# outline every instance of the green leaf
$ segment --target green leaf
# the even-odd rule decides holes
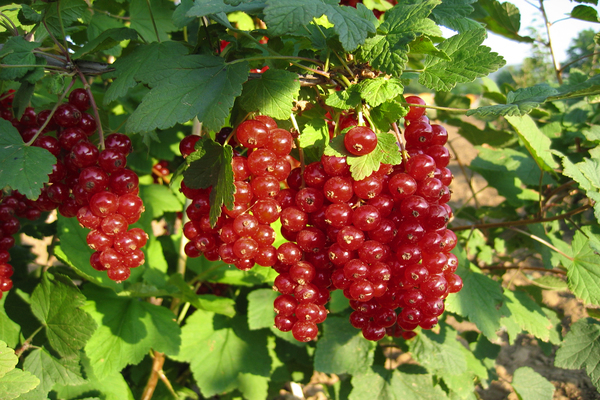
[[[409,342],[409,349],[419,364],[427,368],[427,370],[440,376],[461,374],[465,372],[467,367],[465,356],[461,349],[462,344],[456,340],[457,332],[446,324],[442,323],[438,334],[424,330],[417,335],[413,340]]]
[[[170,63],[174,59],[178,59],[188,53],[187,47],[180,42],[168,41],[161,43],[153,43],[136,47],[131,53],[124,57],[118,58],[113,66],[117,71],[113,74],[119,78],[114,80],[108,88],[104,97],[104,104],[106,105],[118,98],[126,95],[128,90],[136,85],[140,78],[138,77],[156,70],[157,66]]]
[[[516,369],[513,375],[512,386],[519,398],[519,400],[549,400],[553,399],[553,395],[555,390],[554,385],[545,378],[530,367],[521,367]]]
[[[35,376],[28,372],[23,371],[19,369],[13,369],[0,378],[0,391],[3,400],[10,400],[18,398],[19,396],[32,390],[40,383],[39,379]]]
[[[523,291],[513,291],[506,289],[504,291],[504,305],[509,311],[506,318],[510,318],[514,323],[518,324],[521,329],[526,331],[538,338],[544,341],[548,341],[550,336],[550,331],[552,328],[552,324],[540,306]]]
[[[111,289],[105,289],[92,285],[86,285],[84,292],[88,299],[85,308],[98,323],[99,327],[87,343],[85,349],[97,377],[101,380],[131,364],[138,364],[151,348],[170,356],[178,354],[181,341],[181,331],[174,319],[173,313],[167,308],[158,306],[136,299],[119,297]]]
[[[529,116],[515,117],[507,116],[506,119],[513,127],[538,165],[540,169],[549,172],[554,173],[554,169],[558,168],[559,166],[553,158],[550,152],[551,140],[539,130],[536,124]]]
[[[150,185],[139,185],[140,192],[139,196],[143,199],[144,204],[149,204],[152,212],[152,218],[155,219],[161,216],[166,212],[179,212],[183,210],[183,206],[175,194],[166,186],[157,184]]]
[[[0,59],[2,60],[2,64],[14,66],[23,65],[37,65],[36,58],[32,51],[41,45],[37,42],[27,42],[23,36],[13,36],[8,39],[0,50]],[[29,66],[25,66],[17,68],[13,67],[3,68],[0,69],[0,79],[5,80],[16,80],[24,77],[31,70],[36,69]]]
[[[231,319],[202,310],[198,310],[187,319],[186,324],[182,329],[182,344],[180,354],[174,358],[180,361],[189,362],[192,373],[204,397],[210,397],[216,394],[229,392],[241,386],[244,378],[240,379],[241,374],[250,374],[265,377],[269,376],[271,361],[267,348],[266,331],[250,331],[246,325],[244,316],[239,315]]]
[[[590,318],[579,320],[571,326],[571,330],[565,337],[563,342],[558,350],[557,350],[554,363],[556,367],[570,369],[585,369],[592,382],[597,389],[600,389],[600,322]]]
[[[595,201],[594,209],[594,213],[597,220],[600,221],[600,195],[597,189],[591,181],[582,173],[580,166],[581,163],[575,164],[572,163],[567,156],[557,151],[553,151],[554,154],[562,158],[563,170],[562,174],[571,178],[579,183],[580,187],[586,191],[586,195]]]
[[[324,14],[326,9],[331,5],[339,3],[335,0],[305,0],[300,2],[293,0],[267,0],[264,10],[264,20],[267,25],[268,29],[273,36],[278,36],[293,32],[302,26],[309,25],[313,18],[318,18]]]
[[[561,255],[561,259],[563,259],[563,264],[567,269],[567,275],[569,287],[573,293],[587,304],[600,305],[600,256],[592,248],[589,241],[582,232],[578,230],[575,233],[571,246],[572,254],[572,258],[570,259]],[[588,230],[588,234],[592,233]]]
[[[400,76],[408,60],[409,44],[421,35],[442,36],[438,27],[431,19],[427,18],[435,6],[439,4],[440,0],[428,0],[414,3],[402,2],[387,12],[385,20],[377,29],[377,35],[366,40],[364,45],[360,50],[360,57],[370,63],[372,67],[394,76]]]
[[[422,54],[429,55],[441,58],[450,61],[451,59],[445,52],[435,47],[432,40],[429,37],[421,36],[410,43],[410,53],[415,54]]]
[[[81,361],[86,378],[85,382],[79,385],[63,385],[56,383],[52,390],[56,392],[57,398],[64,399],[77,399],[88,400],[91,393],[95,393],[101,395],[101,397],[90,398],[90,400],[134,400],[128,383],[120,372],[113,372],[103,379],[98,379],[92,367],[88,358],[83,353]]]
[[[368,35],[375,33],[375,26],[376,20],[373,15],[371,10],[369,10],[363,5],[359,3],[356,7],[338,6],[326,6],[325,12],[330,22],[334,24],[334,30],[339,35],[339,39],[344,49],[349,52],[354,50],[360,45],[364,43]]]
[[[253,112],[258,111],[262,114],[281,120],[289,119],[294,100],[297,99],[300,89],[300,83],[297,74],[282,70],[268,70],[263,73],[259,79],[254,79],[247,82],[239,99],[241,107],[248,112]]]
[[[404,91],[404,87],[400,79],[394,78],[387,78],[379,77],[377,78],[364,80],[359,86],[360,94],[363,99],[372,107],[376,107],[387,101],[395,98]]]
[[[68,28],[81,18],[82,20],[86,20],[89,18],[90,12],[88,5],[84,0],[61,0],[58,4],[48,3],[45,11],[45,15],[44,19],[48,28],[56,37],[63,38],[64,34],[63,28]]]
[[[376,399],[381,400],[439,400],[448,398],[438,385],[434,385],[432,376],[428,374],[418,373],[406,373],[402,372],[398,369],[392,370],[387,370],[380,366],[376,366],[366,370],[363,374],[354,374],[351,380],[352,386],[352,390],[347,399],[352,400]]]
[[[212,187],[210,195],[210,222],[214,225],[217,219],[221,214],[221,208],[224,204],[228,209],[233,209],[234,195],[235,187],[233,183],[233,172],[231,164],[233,153],[231,146],[228,145],[222,146],[208,138],[201,138],[196,145],[196,149],[202,149],[203,155],[199,158],[193,161],[184,173],[185,184],[191,188],[207,188]]]
[[[40,379],[40,383],[39,387],[44,391],[49,391],[57,383],[63,385],[79,385],[85,383],[85,379],[82,377],[81,368],[78,358],[67,358],[57,359],[50,354],[45,348],[39,348],[30,352],[25,359],[23,366],[24,370],[28,371]]]
[[[377,145],[374,151],[364,156],[357,156],[353,155],[346,150],[344,144],[344,135],[340,135],[334,138],[325,149],[324,154],[332,156],[347,157],[347,163],[350,167],[350,171],[354,180],[361,180],[369,176],[380,168],[381,163],[396,165],[402,163],[402,156],[396,143],[396,139],[394,135],[389,133],[381,133],[377,135],[378,139]]]
[[[34,10],[33,8],[26,4],[21,4],[21,12],[19,15],[19,20],[22,21],[21,15],[23,16],[27,23],[28,22],[37,23],[42,21],[43,16],[39,13]]]
[[[432,14],[433,19],[439,24],[456,31],[462,32],[461,25],[459,25],[458,21],[464,20],[475,10],[471,4],[476,2],[476,0],[445,0],[433,9]]]
[[[175,292],[170,293],[174,297],[178,297],[185,301],[190,303],[196,308],[232,317],[236,314],[235,307],[235,300],[228,298],[209,294],[197,295],[188,283],[184,281],[181,274],[173,274],[169,280],[169,284],[174,285],[179,291],[179,293]]]
[[[329,316],[323,324],[324,333],[317,343],[314,358],[314,366],[316,371],[333,374],[348,374],[355,375],[367,369],[373,364],[375,347],[372,342],[366,340],[359,331],[352,327],[348,322],[347,317],[341,317]]]
[[[544,83],[536,85],[532,87],[524,88],[509,92],[506,99],[506,104],[502,104],[489,106],[484,106],[467,112],[467,117],[472,115],[485,117],[486,116],[522,116],[530,112],[548,99],[549,97],[558,94],[557,90]]]
[[[136,40],[138,37],[137,31],[129,28],[121,27],[119,28],[115,28],[109,29],[101,33],[99,36],[88,42],[82,47],[77,50],[71,57],[75,59],[87,54],[103,51],[111,48],[117,45],[124,40]]]
[[[241,2],[238,4],[230,4],[226,1],[216,0],[196,0],[193,5],[185,15],[189,17],[201,17],[213,14],[226,13],[228,14],[233,12],[240,11],[253,14],[261,11],[265,7],[266,3],[261,1]]]
[[[501,285],[487,276],[482,274],[477,267],[473,266],[467,259],[464,250],[457,254],[459,258],[459,267],[456,273],[463,279],[463,289],[457,293],[449,296],[446,300],[446,310],[467,318],[472,322],[476,324],[483,334],[491,340],[497,339],[496,331],[500,328],[500,321],[502,314],[500,310],[504,297],[502,293]]]
[[[275,314],[273,305],[274,301],[279,295],[279,293],[271,289],[258,289],[248,293],[248,326],[250,330],[254,330],[273,327]]]
[[[486,25],[486,29],[503,36],[509,39],[521,42],[531,43],[535,40],[528,36],[520,36],[518,33],[520,29],[521,16],[518,8],[510,2],[501,3],[496,0],[479,0],[478,4],[486,15],[478,19]]]
[[[168,32],[174,31],[177,29],[174,25],[171,19],[174,8],[173,3],[166,0],[130,0],[129,11],[131,24],[131,28],[136,30],[143,39],[147,42],[152,42],[156,41],[160,42],[169,40]]]
[[[572,10],[570,14],[571,18],[585,21],[598,23],[600,20],[598,16],[598,13],[596,9],[592,7],[583,5],[576,5]]]
[[[539,185],[540,170],[527,153],[522,152],[510,149],[501,149],[497,150],[484,147],[478,147],[479,155],[471,163],[470,168],[479,173],[487,180],[489,185],[497,189],[499,193],[506,198],[508,202],[514,205],[523,203],[523,200],[529,200],[533,201],[539,198],[538,194],[534,191],[523,187],[524,181],[528,184]]]
[[[439,91],[449,91],[458,83],[464,83],[471,82],[480,77],[486,76],[505,65],[505,60],[495,52],[491,52],[489,47],[480,45],[486,37],[486,32],[483,28],[460,33],[446,40],[439,45],[438,49],[444,52],[453,60],[449,61],[433,56],[427,56],[424,63],[424,72],[420,75],[419,82],[431,89]]]
[[[485,144],[495,147],[499,147],[510,143],[510,142],[515,140],[515,135],[508,131],[495,130],[491,124],[486,124],[485,128],[481,129],[467,122],[461,121],[459,123],[460,127],[458,133],[472,144],[478,146]]]
[[[5,374],[14,369],[18,362],[18,359],[16,355],[14,350],[8,347],[6,343],[0,340],[0,378],[2,378]]]
[[[361,104],[361,96],[358,85],[351,85],[345,90],[335,91],[326,98],[325,103],[329,106],[342,110],[346,110],[353,109],[357,107]]]
[[[43,275],[41,283],[34,290],[31,297],[31,310],[45,327],[46,336],[52,348],[64,357],[75,357],[85,345],[96,329],[96,325],[91,317],[81,308],[85,302],[85,298],[69,278],[59,274],[53,275],[47,272]]]
[[[152,86],[151,90],[143,99],[141,103],[128,119],[127,126],[128,131],[135,132],[144,132],[156,129],[166,129],[178,123],[184,123],[196,117],[205,124],[207,129],[216,131],[221,128],[229,114],[235,98],[241,94],[242,88],[242,83],[246,81],[249,71],[247,61],[228,65],[222,58],[214,56],[193,55],[173,59],[161,70],[155,68],[158,74],[147,71],[144,81]]]
[[[558,89],[558,93],[549,97],[548,101],[560,100],[578,97],[587,96],[597,95],[600,91],[600,74],[597,74],[585,81],[574,85],[563,85]]]
[[[35,199],[40,195],[43,185],[48,182],[48,176],[52,171],[52,165],[56,163],[56,158],[47,150],[39,147],[31,146],[26,146],[22,138],[18,132],[8,120],[0,119],[0,152],[0,188],[9,187],[18,191],[30,199]]]

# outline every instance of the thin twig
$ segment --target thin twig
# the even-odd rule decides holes
[[[536,267],[530,266],[532,267],[522,266],[488,266],[486,267],[480,267],[480,269],[485,270],[508,270],[512,269],[529,270],[535,271],[548,272],[562,275],[566,275],[568,272],[558,269],[549,269],[542,267]]]
[[[486,223],[469,225],[465,225],[456,227],[452,227],[451,230],[456,231],[468,230],[473,229],[484,229],[516,226],[520,226],[544,222],[548,222],[567,218],[573,215],[581,213],[587,210],[593,206],[588,204],[563,214],[558,215],[553,217],[532,219],[528,219],[513,221],[507,221],[495,223]]]
[[[554,251],[562,255],[572,261],[573,261],[573,258],[569,256],[565,253],[547,241],[543,239],[536,235],[535,235],[514,227],[509,227],[509,229],[527,236],[534,240],[539,242],[539,243],[543,244]]]

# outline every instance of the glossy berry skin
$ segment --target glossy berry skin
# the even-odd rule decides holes
[[[191,135],[184,138],[183,138],[179,144],[179,149],[183,157],[186,157],[195,151],[195,145],[201,137],[197,135]]]
[[[120,196],[123,195],[134,192],[138,189],[139,179],[136,173],[128,169],[121,169],[111,174],[109,182],[109,186],[112,192]]]
[[[105,149],[114,149],[123,152],[124,154],[128,154],[132,151],[132,146],[131,141],[126,135],[118,133],[114,133],[109,135],[105,138]]]
[[[64,103],[58,106],[53,116],[54,122],[61,127],[65,128],[74,127],[78,125],[81,119],[81,111],[71,104],[67,103]]]
[[[87,91],[83,88],[79,88],[71,91],[68,98],[68,102],[72,105],[76,107],[80,111],[86,111],[90,106],[90,97]]]
[[[408,114],[404,118],[409,121],[414,121],[418,119],[426,113],[426,109],[422,107],[410,107]],[[417,96],[409,96],[405,98],[407,103],[411,104],[415,104],[424,105],[426,104],[424,100]]]
[[[236,130],[236,138],[241,145],[247,148],[256,148],[263,147],[267,144],[269,137],[269,128],[264,123],[257,120],[248,120],[241,123]]]
[[[376,148],[378,140],[376,135],[370,128],[363,126],[358,126],[349,130],[344,137],[344,144],[346,149],[351,153],[358,156],[369,154]]]

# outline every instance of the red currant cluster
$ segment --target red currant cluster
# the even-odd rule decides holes
[[[24,200],[38,211],[26,211],[24,216],[30,219],[38,218],[40,213],[56,210],[64,217],[76,217],[82,226],[91,230],[87,237],[87,244],[95,251],[90,258],[91,266],[100,271],[107,271],[109,278],[121,282],[129,277],[130,269],[143,264],[144,255],[140,248],[145,245],[148,235],[139,228],[128,230],[129,225],[135,223],[143,210],[142,200],[138,196],[138,176],[126,167],[126,158],[131,150],[131,141],[126,135],[115,133],[105,137],[105,149],[101,151],[89,139],[96,130],[96,120],[85,111],[90,107],[90,97],[85,89],[75,89],[69,94],[68,102],[57,106],[53,115],[51,110],[43,110],[36,114],[30,106],[19,120],[14,119],[9,108],[12,123],[17,128],[25,142],[35,139],[32,145],[45,148],[58,159],[38,199],[34,201]],[[11,99],[10,94],[2,99],[2,106]],[[10,117],[3,108],[2,117]]]
[[[239,270],[248,270],[256,264],[263,266],[273,266],[277,260],[277,252],[273,245],[276,234],[270,225],[278,220],[282,207],[278,200],[281,184],[285,182],[291,170],[291,165],[287,158],[293,146],[293,138],[289,131],[278,128],[274,120],[264,115],[240,124],[229,143],[237,144],[248,151],[246,156],[237,155],[233,157],[232,164],[235,185],[234,206],[231,210],[223,206],[222,215],[214,226],[210,225],[209,216],[210,206],[209,197],[210,189],[191,189],[183,183],[181,190],[186,197],[192,200],[186,211],[190,221],[185,224],[183,230],[185,236],[190,240],[185,247],[186,254],[190,257],[197,257],[203,254],[209,260],[220,259],[229,264],[234,264]],[[192,153],[199,136],[187,136],[180,144],[180,149],[184,157]],[[217,140],[223,141],[233,133],[230,128],[224,128],[217,136]]]

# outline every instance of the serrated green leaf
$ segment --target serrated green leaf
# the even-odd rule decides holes
[[[248,325],[250,330],[254,330],[273,327],[275,314],[273,304],[274,301],[280,294],[271,289],[257,289],[248,294]]]
[[[424,63],[424,70],[419,78],[419,82],[431,89],[439,91],[449,91],[458,83],[464,83],[471,82],[480,77],[486,76],[505,65],[505,60],[495,52],[491,52],[489,47],[480,45],[486,37],[486,32],[483,28],[460,33],[446,40],[439,45],[438,49],[444,52],[453,60],[449,61],[432,56],[427,56]]]
[[[124,40],[136,40],[138,37],[137,31],[129,28],[122,27],[116,28],[109,29],[101,33],[100,35],[86,43],[83,47],[79,48],[72,56],[74,58],[79,58],[86,54],[103,51],[111,48],[117,45]]]
[[[210,222],[214,225],[217,219],[221,214],[221,208],[224,204],[228,209],[233,209],[235,185],[233,183],[233,172],[231,164],[233,153],[231,146],[228,145],[222,146],[208,138],[203,138],[198,141],[196,145],[196,149],[203,148],[203,155],[199,158],[191,163],[189,167],[183,174],[186,185],[192,188],[207,188],[212,187],[210,195]]]
[[[82,308],[85,298],[69,278],[62,275],[52,275],[47,272],[43,275],[41,283],[34,290],[31,297],[31,310],[38,319],[46,327],[45,332],[51,347],[64,357],[75,357],[85,345],[96,329],[94,321]]]
[[[590,22],[594,22],[598,23],[600,20],[598,16],[598,13],[596,9],[592,7],[583,5],[576,5],[572,10],[570,14],[571,18]]]
[[[157,128],[166,129],[178,123],[184,123],[196,117],[210,130],[220,130],[232,107],[235,98],[241,94],[242,88],[242,83],[246,81],[249,69],[247,62],[227,65],[222,58],[214,56],[192,55],[171,60],[167,67],[151,79],[145,79],[153,88],[144,97],[141,103],[128,119],[127,126],[128,131],[135,132],[151,131]]]
[[[239,99],[241,107],[248,112],[260,111],[261,114],[269,116],[276,119],[284,120],[289,118],[294,100],[297,99],[300,89],[300,83],[297,74],[282,70],[268,70],[262,74],[260,78],[251,80],[246,83]]]
[[[129,3],[129,11],[131,24],[131,28],[136,30],[143,39],[147,42],[152,42],[156,41],[160,42],[169,40],[168,32],[174,31],[177,29],[172,22],[171,18],[174,8],[173,3],[166,0],[131,0]]]
[[[571,98],[586,96],[590,96],[597,95],[600,91],[600,74],[596,74],[587,80],[583,82],[573,85],[565,85],[561,86],[558,90],[558,94],[550,96],[547,101],[561,100]]]
[[[0,340],[0,378],[2,378],[5,374],[14,369],[17,364],[18,360],[14,350],[8,347],[5,342]]]
[[[369,176],[380,168],[381,163],[396,165],[402,163],[402,156],[396,143],[396,139],[394,135],[389,133],[381,133],[377,135],[378,141],[376,148],[369,154],[362,156],[354,156],[345,149],[344,142],[344,135],[340,135],[334,138],[325,149],[324,154],[332,156],[347,157],[347,163],[350,167],[350,171],[354,180],[361,180]]]
[[[64,36],[64,32],[63,28],[68,28],[81,18],[83,20],[87,20],[91,13],[87,3],[83,0],[61,0],[58,4],[48,3],[44,15],[44,19],[47,27],[56,37],[63,38]]]
[[[555,168],[558,168],[558,164],[554,160],[550,152],[551,140],[539,130],[534,121],[528,116],[515,117],[505,116],[506,119],[513,127],[540,168],[545,171],[553,173]]]
[[[534,39],[528,36],[523,36],[519,35],[521,15],[519,9],[513,4],[509,2],[500,3],[498,0],[479,0],[478,4],[486,15],[477,19],[481,22],[485,23],[487,29],[495,33],[503,36],[509,39],[521,42],[530,43],[534,42]]]
[[[368,369],[362,374],[358,373],[351,378],[352,390],[347,399],[352,400],[376,399],[381,400],[436,400],[447,399],[446,395],[438,385],[434,385],[432,376],[428,374],[418,373],[406,373],[402,372],[398,369],[392,370],[387,370],[380,366],[375,366]]]
[[[40,383],[39,379],[35,376],[28,372],[23,371],[19,369],[13,369],[0,378],[0,391],[3,400],[10,400],[18,398],[19,396],[32,390]]]
[[[183,206],[175,194],[166,186],[157,184],[150,185],[139,185],[140,192],[139,196],[143,199],[144,204],[151,204],[152,218],[155,219],[161,216],[166,212],[179,212],[183,210]]]
[[[31,146],[26,146],[22,138],[18,132],[9,121],[2,119],[0,122],[0,155],[0,188],[9,187],[16,190],[31,199],[35,199],[40,195],[43,185],[48,182],[48,176],[52,171],[52,165],[56,163],[56,158],[47,150],[39,147]]]
[[[408,60],[409,44],[421,35],[442,36],[438,27],[431,19],[427,18],[435,6],[439,4],[440,0],[428,0],[420,2],[402,2],[387,12],[384,22],[378,27],[376,36],[366,40],[364,45],[360,50],[360,57],[368,62],[375,68],[394,76],[400,76]]]
[[[540,306],[523,291],[513,291],[504,289],[504,305],[509,311],[502,320],[510,319],[519,326],[521,330],[525,330],[536,337],[544,341],[548,341],[552,324]]]
[[[509,92],[506,99],[506,104],[487,106],[480,107],[476,109],[467,111],[467,115],[487,116],[491,115],[496,116],[522,116],[530,112],[544,102],[550,97],[558,93],[557,89],[551,87],[545,83],[526,88],[521,88],[515,91]]]
[[[502,293],[501,285],[487,276],[480,273],[477,267],[471,265],[463,251],[458,252],[454,250],[459,259],[459,267],[456,273],[463,279],[463,287],[461,291],[453,295],[448,296],[445,307],[447,311],[453,312],[467,318],[472,322],[476,324],[483,334],[491,340],[497,339],[496,331],[500,328],[500,321],[502,314],[500,310],[504,297]]]
[[[443,0],[440,4],[433,9],[432,14],[433,19],[439,24],[456,31],[461,32],[469,29],[460,29],[465,23],[458,22],[460,21],[467,20],[467,17],[475,10],[471,4],[476,2],[476,0]],[[473,23],[477,24],[474,20]]]
[[[247,2],[238,2],[238,4],[234,4],[230,2],[217,0],[196,0],[193,5],[186,14],[187,17],[203,17],[212,14],[227,13],[227,14],[238,11],[250,13],[256,13],[261,11],[265,7],[266,3],[257,1]]]
[[[410,49],[410,53],[417,54],[422,54],[429,55],[441,58],[450,61],[451,59],[445,52],[435,47],[431,39],[427,37],[423,36],[416,39],[409,44]]]
[[[533,281],[537,285],[539,285],[544,288],[550,290],[564,290],[568,288],[567,282],[560,278],[556,276],[550,275],[546,275],[548,276],[544,276],[534,279]]]
[[[78,399],[87,400],[90,393],[96,393],[101,394],[101,398],[90,397],[89,400],[134,400],[128,383],[120,372],[113,372],[103,379],[97,378],[88,358],[83,354],[81,361],[86,378],[85,382],[79,385],[74,385],[70,386],[57,384],[53,387],[53,392],[56,392],[57,398],[64,399]]]
[[[81,366],[79,363],[79,358],[67,358],[57,359],[50,354],[45,348],[39,348],[30,352],[25,359],[23,366],[24,370],[29,372],[38,377],[40,381],[40,389],[46,392],[50,391],[55,384],[68,385],[79,385],[86,382],[81,373]]]
[[[268,378],[271,362],[267,348],[266,333],[260,330],[250,331],[245,322],[245,317],[239,315],[231,319],[202,310],[198,310],[187,319],[186,324],[182,329],[182,344],[180,354],[174,358],[180,361],[189,362],[191,370],[203,396],[209,397],[219,393],[225,393],[240,387],[240,374],[251,374]]]
[[[379,106],[374,108],[370,111],[371,117],[376,126],[379,130],[384,132],[389,130],[392,123],[397,122],[407,114],[408,109],[403,106],[395,101],[389,101],[384,103]]]
[[[128,90],[136,85],[139,80],[138,75],[142,76],[148,72],[155,71],[158,66],[170,63],[173,59],[177,59],[187,54],[188,50],[186,46],[180,42],[169,41],[161,43],[153,43],[136,47],[131,53],[124,57],[119,58],[112,66],[116,69],[115,75],[119,78],[114,80],[108,88],[104,97],[104,104],[106,105],[115,100],[126,95]]]
[[[332,93],[326,98],[325,102],[328,106],[336,108],[342,110],[346,110],[353,109],[357,107],[361,104],[361,96],[358,85],[351,85],[345,90],[336,91]]]
[[[16,80],[22,78],[30,71],[37,68],[32,68],[31,65],[37,65],[36,58],[32,51],[41,45],[37,42],[27,42],[23,36],[13,36],[8,39],[0,50],[0,59],[2,60],[2,64],[14,66],[23,65],[27,66],[16,68],[17,67],[1,68],[0,71],[0,79],[5,80]]]
[[[600,160],[594,159],[585,158],[584,160],[576,164],[576,165],[584,176],[588,179],[591,185],[597,189],[600,189]]]
[[[37,23],[42,21],[42,14],[39,13],[33,9],[33,8],[26,4],[21,4],[21,12],[19,15],[19,19],[21,22],[30,23]],[[20,18],[22,14],[23,18]],[[22,21],[24,17],[25,21]]]
[[[339,35],[339,39],[344,49],[349,52],[354,50],[360,45],[364,43],[369,34],[375,33],[375,26],[376,20],[371,10],[368,10],[364,5],[359,3],[356,7],[340,6],[327,6],[324,11],[330,22],[334,24],[334,30]]]
[[[552,400],[555,389],[554,385],[545,378],[530,367],[521,367],[516,369],[513,375],[512,386],[519,398],[519,400]]]
[[[404,87],[400,79],[379,77],[379,78],[365,80],[360,84],[358,89],[362,98],[372,107],[376,107],[387,101],[395,98],[404,92]]]
[[[592,382],[597,389],[600,389],[600,323],[592,318],[588,318],[579,320],[571,326],[571,330],[565,337],[563,342],[560,346],[556,353],[554,365],[559,368],[574,369],[585,369]]]
[[[430,331],[423,331],[414,338],[409,344],[409,349],[417,361],[431,372],[441,376],[450,375],[458,375],[466,372],[466,359],[460,347],[462,346],[456,339],[457,333],[449,326],[442,323],[440,326],[440,332],[436,334]]]
[[[21,330],[20,325],[11,320],[6,313],[5,304],[7,296],[5,295],[0,301],[0,337],[3,342],[11,348],[16,348],[19,344],[19,338]],[[2,374],[1,370],[2,361],[0,361],[0,375]],[[4,356],[0,355],[0,360],[2,360]],[[1,350],[0,353],[3,354]]]
[[[327,318],[323,324],[323,335],[317,343],[314,358],[314,362],[315,370],[326,373],[337,374],[349,374],[354,375],[369,368],[373,364],[375,347],[372,342],[367,341],[362,334],[349,324],[346,317],[337,317],[333,316]]]
[[[324,14],[326,9],[330,5],[337,4],[337,0],[307,0],[300,2],[293,0],[267,0],[264,10],[265,15],[264,19],[271,34],[277,36],[293,32],[301,27],[309,24],[314,18],[318,18]]]
[[[97,378],[101,380],[131,364],[138,364],[151,348],[170,356],[178,354],[181,341],[181,331],[174,319],[173,313],[167,308],[158,306],[136,299],[119,297],[112,290],[90,285],[84,286],[84,292],[88,300],[84,308],[94,319],[98,323],[99,327],[87,343],[85,349]]]
[[[600,255],[595,252],[589,245],[589,240],[582,232],[577,230],[571,244],[572,256],[571,258],[560,256],[563,260],[563,264],[567,269],[567,275],[569,287],[573,293],[587,304],[600,305]],[[583,227],[585,231],[589,227]]]

